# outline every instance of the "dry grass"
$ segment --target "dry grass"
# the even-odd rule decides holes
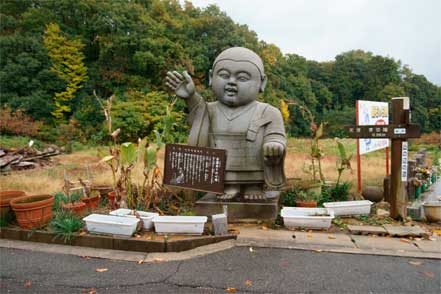
[[[0,176],[0,190],[22,190],[30,194],[51,193],[62,190],[64,170],[68,173],[69,177],[75,180],[79,177],[86,178],[86,174],[88,167],[93,180],[94,184],[112,184],[112,178],[110,170],[104,163],[98,164],[100,158],[95,148],[87,150],[63,155],[53,158],[54,164],[42,169],[20,171],[12,173],[8,175]],[[310,141],[306,139],[290,139],[288,143],[288,151],[285,163],[285,170],[288,178],[302,178],[307,179],[312,177],[303,171],[303,167],[310,163],[308,155],[310,145]],[[362,180],[363,186],[368,185],[381,185],[386,172],[385,169],[385,154],[384,150],[379,150],[362,156]],[[323,149],[325,155],[322,161],[323,171],[326,180],[336,181],[337,177],[336,161],[337,157],[337,151],[335,142],[331,139],[325,139],[320,141],[320,145]],[[354,139],[343,139],[347,152],[354,155],[351,161],[352,171],[344,171],[342,178],[343,181],[349,181],[353,183],[353,191],[356,186],[356,172],[355,143]],[[142,179],[142,171],[139,169],[134,171],[134,180],[139,183]],[[163,167],[163,161],[164,153],[162,149],[158,157],[158,163],[161,168]]]

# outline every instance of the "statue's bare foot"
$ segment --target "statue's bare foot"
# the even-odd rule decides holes
[[[240,187],[237,185],[226,185],[224,190],[224,194],[216,196],[220,200],[231,200],[238,196],[240,192]]]

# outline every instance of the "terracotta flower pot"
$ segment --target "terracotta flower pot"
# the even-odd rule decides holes
[[[25,196],[25,192],[21,191],[16,191],[10,190],[12,191],[0,191],[0,216],[2,217],[6,215],[10,210],[11,209],[10,202],[13,199],[19,197]]]
[[[317,207],[317,202],[315,201],[296,201],[296,206],[299,207]]]
[[[85,203],[86,207],[89,209],[97,208],[99,203],[100,196],[98,195],[90,197],[83,197],[82,196],[81,201]]]
[[[10,201],[11,206],[16,215],[17,223],[18,221],[19,226],[25,229],[31,229],[40,227],[48,223],[52,217],[52,207],[54,200],[54,195],[42,195],[33,195],[16,198]]]
[[[85,203],[82,201],[78,201],[80,202],[70,203],[63,203],[62,205],[63,209],[74,212],[74,213],[78,215],[82,215],[87,207]]]
[[[111,209],[117,209],[119,208],[117,203],[116,200],[117,200],[116,197],[116,192],[114,191],[112,191],[108,193],[108,199],[109,205]]]

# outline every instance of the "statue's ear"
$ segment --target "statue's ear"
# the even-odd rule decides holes
[[[213,72],[210,68],[209,73],[209,86],[213,85],[212,84],[212,78]]]
[[[265,86],[266,88],[267,81],[267,77],[265,74],[262,79],[262,81],[260,87],[260,92],[264,92]]]

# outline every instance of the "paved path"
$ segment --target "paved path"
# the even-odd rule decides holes
[[[238,293],[400,293],[438,293],[441,286],[440,260],[399,257],[362,255],[266,248],[234,247],[223,251],[187,260],[166,262],[142,263],[104,259],[88,259],[77,256],[6,248],[0,248],[0,293],[7,293],[186,293],[227,293],[227,288],[236,288]],[[108,269],[104,272],[97,272],[96,269]]]
[[[423,194],[423,197],[424,201],[434,201],[438,200],[437,197],[441,197],[441,178],[439,178],[433,185],[429,187],[429,191],[428,192]]]

